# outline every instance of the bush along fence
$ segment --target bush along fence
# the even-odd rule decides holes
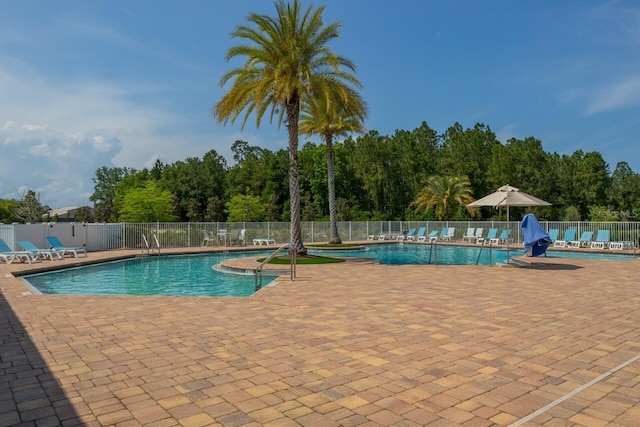
[[[83,246],[89,251],[128,249],[145,249],[144,235],[150,242],[155,235],[161,247],[175,248],[208,245],[251,245],[255,239],[269,240],[281,245],[290,241],[290,222],[201,222],[180,223],[176,222],[158,223],[49,223],[27,224],[0,224],[0,237],[14,250],[18,241],[29,240],[40,247],[46,247],[45,237],[56,234],[66,246]],[[425,227],[426,233],[446,227],[455,228],[453,241],[461,241],[468,228],[482,228],[485,236],[490,228],[504,229],[508,228],[515,243],[522,243],[520,221],[490,221],[349,221],[338,223],[338,230],[343,241],[360,241],[384,238],[393,239],[413,228]],[[585,222],[541,221],[541,225],[547,230],[558,229],[561,238],[569,227],[576,229],[578,237],[585,231],[609,230],[611,241],[627,241],[637,243],[640,236],[640,222]],[[326,242],[330,239],[330,222],[302,222],[303,239],[305,243]],[[239,230],[245,230],[242,237]],[[236,235],[235,239],[228,238]]]

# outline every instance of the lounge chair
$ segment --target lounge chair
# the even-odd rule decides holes
[[[486,240],[487,242],[488,240],[491,245],[491,243],[497,237],[498,229],[496,228],[490,228],[488,232],[486,237],[481,237],[477,238],[476,243],[477,244],[484,244]]]
[[[419,228],[413,239],[417,241],[425,241],[425,237],[426,227],[419,227]]]
[[[510,230],[508,229],[503,229],[499,236],[496,238],[492,238],[491,241],[492,244],[495,244],[506,243],[508,239],[510,242]]]
[[[437,230],[432,230],[427,237],[427,238],[429,242],[430,243],[434,242],[438,240],[438,236],[440,232]]]
[[[562,240],[555,240],[554,243],[554,247],[567,247],[571,241],[575,241],[576,237],[576,229],[572,228],[565,230],[564,236]]]
[[[453,241],[455,234],[455,227],[448,227],[447,230],[446,234],[440,239],[448,241],[450,242]]]
[[[27,262],[30,264],[34,261],[40,261],[40,257],[37,255],[35,255],[28,251],[15,251],[10,248],[3,239],[0,239],[0,250],[1,258],[8,264],[12,263],[13,261],[17,259],[21,262]]]
[[[0,260],[2,260],[7,264],[8,264],[12,263],[15,258],[15,255],[9,254],[0,253]]]
[[[471,241],[475,238],[476,238],[475,233],[475,228],[473,227],[469,227],[466,232],[462,237],[462,241],[468,240]]]
[[[405,234],[401,234],[397,236],[396,240],[399,241],[412,240],[416,232],[416,229],[414,228],[410,228]]]
[[[559,233],[559,229],[550,229],[548,232],[551,242],[554,243],[558,238]]]
[[[257,246],[266,245],[275,245],[276,243],[275,239],[267,238],[253,238],[252,241],[253,245],[259,245]]]
[[[19,241],[18,244],[20,246],[26,251],[28,251],[42,259],[42,258],[49,259],[52,261],[54,260],[54,255],[58,260],[63,259],[62,252],[52,248],[50,249],[43,249],[38,247],[30,241]]]
[[[232,247],[235,243],[239,246],[244,246],[245,244],[245,236],[246,230],[244,229],[240,229],[239,231],[234,230],[230,233],[229,242],[229,243]]]
[[[578,240],[574,240],[570,242],[569,243],[569,247],[577,248],[590,246],[591,241],[594,233],[591,231],[584,231]]]
[[[633,249],[634,247],[634,242],[630,241],[610,241],[608,247],[612,250],[616,250]]]
[[[61,252],[63,257],[68,254],[72,255],[76,258],[78,258],[78,252],[83,252],[86,257],[87,253],[85,247],[68,247],[64,246],[57,236],[47,236],[45,238],[51,247],[51,248]]]
[[[443,227],[440,232],[438,236],[438,240],[443,240],[447,238],[449,228],[447,227]]]
[[[591,249],[604,249],[609,247],[610,241],[610,230],[598,230],[595,240],[591,242]]]
[[[213,233],[209,231],[204,231],[202,232],[203,236],[203,239],[201,245],[202,246],[207,246],[211,243],[215,244],[216,243],[216,239],[213,237]]]
[[[477,228],[474,237],[477,242],[478,237],[479,238],[482,238],[484,228]]]

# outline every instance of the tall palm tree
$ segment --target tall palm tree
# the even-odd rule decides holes
[[[317,134],[325,141],[327,153],[327,166],[328,188],[331,236],[329,244],[342,244],[337,225],[337,209],[335,187],[333,136],[343,136],[352,132],[364,132],[364,122],[367,112],[366,104],[355,90],[348,87],[346,91],[341,90],[334,99],[327,101],[323,99],[311,98],[306,102],[301,113],[300,133],[308,135]],[[344,94],[348,96],[343,99],[339,98]]]
[[[463,206],[472,216],[476,214],[476,209],[467,205],[475,200],[472,195],[471,185],[469,179],[465,176],[433,176],[428,179],[426,186],[421,191],[416,199],[412,204],[417,211],[426,211],[435,206],[435,213],[438,220],[446,220],[453,219],[455,212],[459,206]]]
[[[301,3],[297,0],[290,3],[280,0],[275,3],[276,17],[251,13],[247,19],[250,25],[239,25],[232,33],[232,38],[242,39],[247,44],[231,47],[226,54],[227,61],[238,57],[245,58],[244,64],[224,74],[219,82],[223,86],[232,79],[232,86],[214,107],[213,115],[222,123],[233,122],[244,112],[242,122],[243,128],[250,114],[255,114],[258,127],[266,111],[270,109],[270,120],[276,119],[279,126],[285,121],[289,138],[289,184],[291,215],[291,243],[299,254],[307,253],[302,240],[298,168],[298,131],[300,111],[303,104],[311,96],[327,99],[341,86],[346,89],[348,84],[357,84],[354,64],[349,60],[332,52],[326,44],[339,36],[340,23],[325,24],[322,19],[324,7],[302,9]]]

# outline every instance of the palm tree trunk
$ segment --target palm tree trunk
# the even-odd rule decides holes
[[[325,138],[327,153],[327,165],[328,187],[330,222],[331,235],[330,244],[341,244],[342,241],[338,232],[337,223],[337,212],[335,188],[334,163],[334,154],[332,144],[332,134],[327,134]]]
[[[301,216],[299,186],[298,165],[298,134],[299,106],[298,97],[294,95],[287,105],[287,125],[289,136],[289,188],[290,196],[291,244],[295,249],[298,255],[306,255],[307,251],[303,243],[301,227]]]

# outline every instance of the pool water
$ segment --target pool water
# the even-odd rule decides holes
[[[235,252],[231,254],[216,254],[146,257],[123,260],[67,269],[52,272],[22,276],[26,281],[44,294],[124,295],[202,296],[249,296],[255,292],[255,277],[251,275],[228,274],[213,270],[212,267],[224,259],[263,255],[268,252]],[[276,277],[264,275],[263,285]]]
[[[475,265],[477,261],[479,265],[492,265],[507,262],[507,251],[503,247],[493,249],[469,246],[440,245],[434,246],[422,244],[399,244],[368,245],[363,249],[351,251],[347,250],[333,251],[314,251],[309,249],[310,253],[320,253],[332,256],[357,257],[364,257],[378,260],[381,264],[394,265],[407,265],[411,264],[426,265],[430,264],[455,265]],[[547,258],[559,257],[564,258],[585,258],[605,260],[628,260],[634,257],[618,254],[583,253],[559,251],[547,251]],[[521,248],[510,248],[510,257],[520,256],[524,253]]]
[[[44,294],[125,295],[208,296],[249,296],[255,292],[255,276],[231,274],[213,270],[213,266],[225,259],[253,256],[263,256],[271,253],[266,251],[247,251],[242,252],[172,256],[144,257],[66,269],[52,272],[23,276],[28,283]],[[478,259],[480,265],[493,265],[507,261],[507,254],[503,248],[495,248],[491,251],[485,247],[481,252],[480,247],[437,245],[437,256],[431,245],[415,244],[368,245],[362,250],[322,251],[322,254],[343,257],[360,257],[376,259],[382,264],[398,265],[419,264],[436,264],[436,255],[438,265],[475,265]],[[547,257],[560,257],[589,258],[605,260],[628,260],[634,257],[626,255],[549,251]],[[511,256],[522,255],[521,248],[513,248],[510,252]],[[262,283],[267,283],[276,276],[265,276]]]

